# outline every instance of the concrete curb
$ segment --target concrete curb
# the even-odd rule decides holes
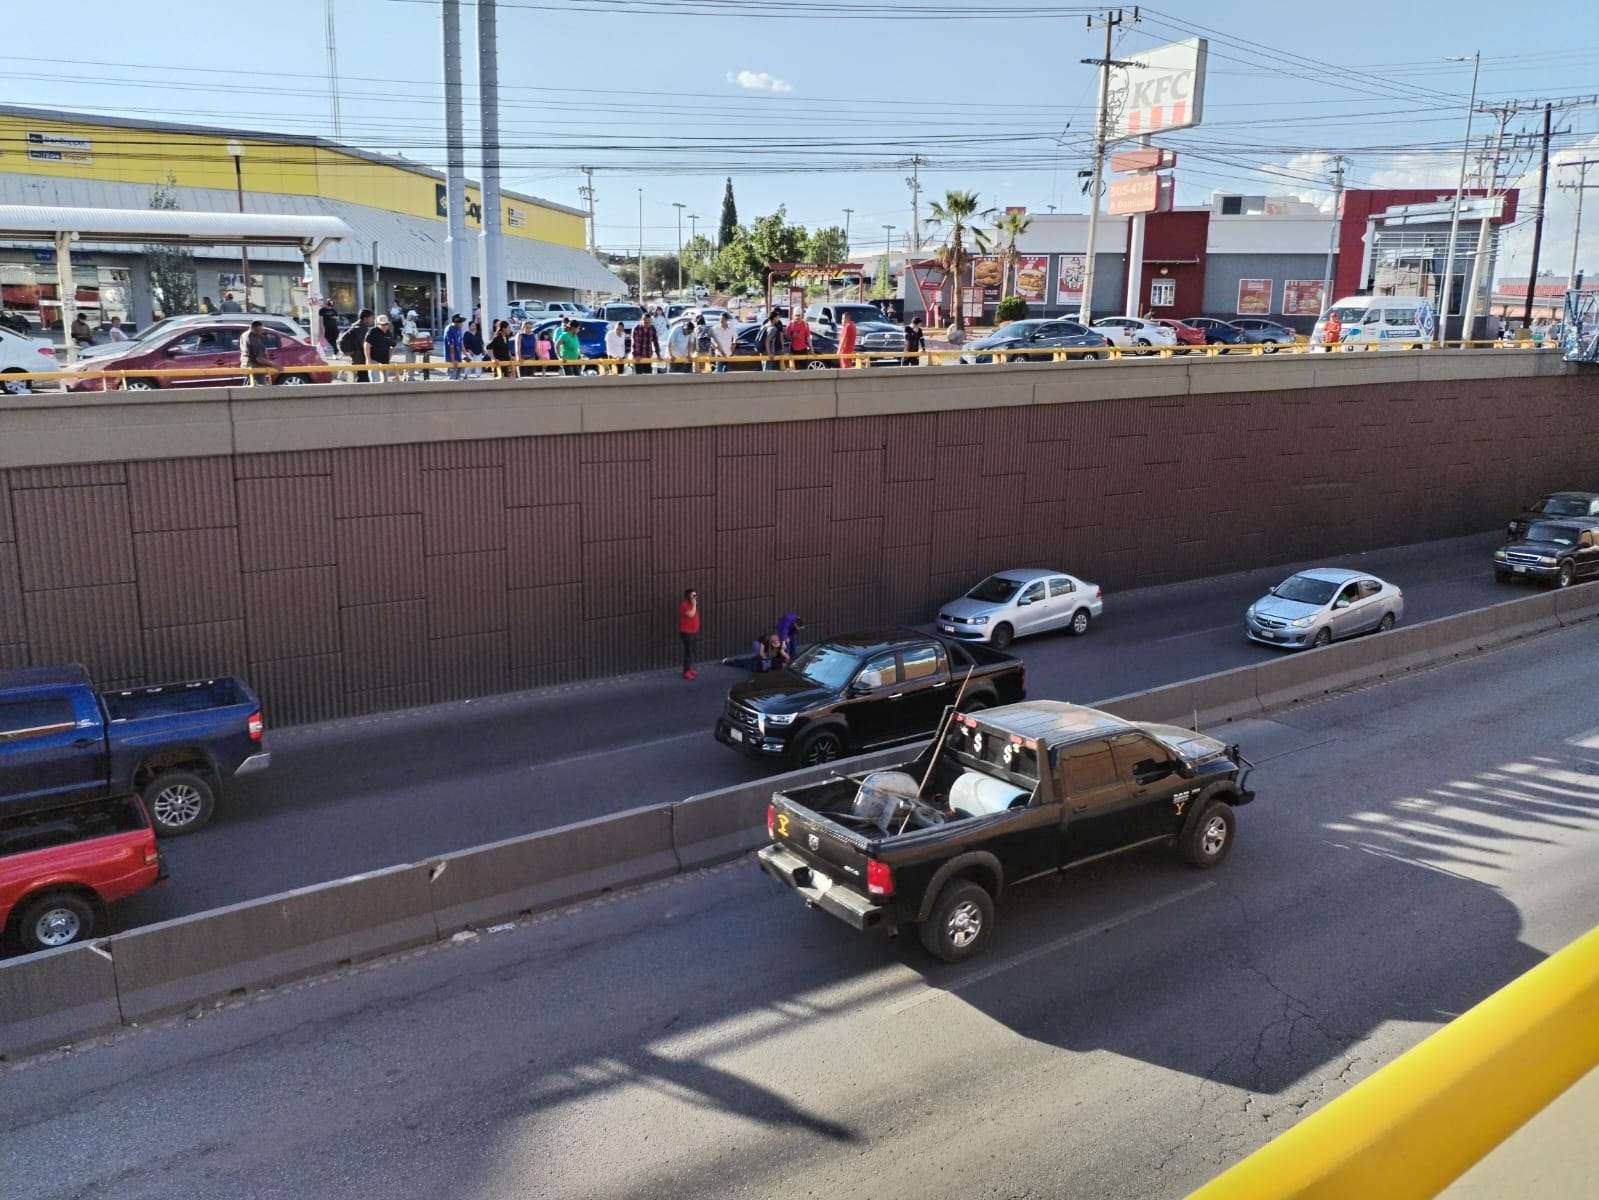
[[[917,747],[900,748],[621,813],[153,925],[86,944],[0,962],[0,1058],[21,1056],[192,1005],[446,938],[459,930],[532,913],[738,857],[765,842],[764,811],[774,791],[829,776],[869,770],[914,753]],[[1599,587],[1545,593],[1245,667],[1100,701],[1098,706],[1132,720],[1211,726],[1264,713],[1599,616]]]

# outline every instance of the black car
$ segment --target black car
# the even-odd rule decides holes
[[[0,310],[0,328],[8,329],[20,335],[27,336],[32,336],[33,326],[23,313],[11,310]]]
[[[1225,860],[1235,835],[1234,809],[1255,798],[1247,788],[1250,766],[1237,747],[1176,726],[1132,723],[1107,712],[1055,701],[1030,701],[979,713],[955,712],[940,737],[912,760],[853,778],[838,777],[778,792],[767,812],[770,843],[756,855],[763,870],[819,909],[860,930],[918,926],[926,950],[950,962],[979,953],[992,936],[995,902],[1009,887],[1136,847],[1173,842],[1193,866],[1207,869]]]
[[[1522,538],[1509,542],[1494,553],[1495,577],[1502,582],[1523,578],[1534,579],[1560,587],[1566,587],[1579,580],[1599,575],[1599,535],[1593,522],[1544,520],[1533,522]]]
[[[1018,659],[980,645],[959,644],[907,629],[889,628],[831,639],[806,648],[788,668],[756,675],[732,687],[713,733],[717,740],[756,759],[813,766],[842,756],[927,736],[936,729],[944,709],[964,687],[963,705],[973,710],[1021,700],[1025,695],[1025,665]]]
[[[1007,362],[1053,361],[1053,350],[1071,348],[1083,349],[1085,353],[1069,355],[1071,361],[1107,357],[1108,340],[1101,334],[1073,321],[1053,319],[1026,319],[1011,322],[966,347],[959,360],[964,364],[986,364],[996,361],[994,351],[1009,351]]]
[[[1509,522],[1507,529],[1508,538],[1513,541],[1523,538],[1532,522],[1548,519],[1563,519],[1599,522],[1599,494],[1575,491],[1562,491],[1546,495],[1524,506],[1523,510]]]
[[[1243,330],[1228,322],[1213,318],[1201,317],[1185,318],[1184,323],[1204,332],[1207,345],[1244,345],[1249,343],[1249,339]]]
[[[1259,318],[1240,317],[1229,323],[1243,333],[1246,343],[1251,344],[1263,344],[1267,353],[1275,353],[1278,345],[1294,345],[1298,338],[1293,330],[1276,322]]]
[[[732,353],[736,357],[759,356],[761,352],[759,342],[761,323],[738,325]],[[802,354],[795,357],[784,365],[796,369],[819,370],[837,368],[838,359],[813,358]],[[809,349],[812,354],[827,355],[837,354],[837,343],[834,338],[812,331]],[[725,368],[730,371],[762,370],[763,362],[729,362]],[[783,352],[790,353],[786,325]]]

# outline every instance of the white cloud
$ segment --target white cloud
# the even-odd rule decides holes
[[[788,81],[775,77],[764,71],[753,71],[746,68],[727,72],[726,77],[727,81],[747,90],[756,90],[777,93],[788,93],[793,91],[793,85]]]

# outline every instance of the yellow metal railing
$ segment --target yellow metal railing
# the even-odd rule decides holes
[[[1189,1200],[1424,1200],[1438,1193],[1599,1064],[1599,929],[1595,929],[1504,987],[1193,1194]]]

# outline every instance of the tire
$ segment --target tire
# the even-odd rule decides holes
[[[1333,639],[1330,628],[1323,627],[1317,634],[1312,643],[1312,648],[1321,648],[1330,645]]]
[[[819,359],[813,359],[806,363],[805,369],[809,371],[816,371],[829,369],[830,365],[829,363]]]
[[[214,794],[211,784],[201,775],[187,771],[171,771],[159,774],[142,789],[141,795],[150,814],[152,825],[157,835],[163,837],[183,836],[197,831],[208,823],[214,811]]]
[[[1082,636],[1088,632],[1091,622],[1091,618],[1088,609],[1079,609],[1074,613],[1068,629],[1075,636]]]
[[[1152,353],[1152,344],[1147,338],[1136,338],[1134,344],[1137,351],[1140,355],[1147,355]]]
[[[1184,859],[1197,868],[1208,869],[1220,864],[1228,855],[1234,840],[1236,825],[1232,807],[1224,801],[1215,800],[1210,802],[1185,831],[1182,836],[1180,849]]]
[[[992,697],[985,693],[975,696],[967,703],[962,706],[962,712],[969,714],[985,710],[992,706]]]
[[[1391,612],[1384,615],[1378,627],[1378,632],[1383,633],[1391,631],[1396,623],[1396,619],[1394,614]]]
[[[299,374],[292,374],[279,377],[276,382],[278,386],[301,386],[308,385],[311,381],[307,376]]]
[[[94,906],[81,896],[71,892],[54,892],[38,897],[24,907],[16,925],[23,950],[30,953],[65,946],[92,936],[96,917]]]
[[[1264,353],[1269,354],[1273,354],[1277,353],[1280,347],[1278,343],[1274,342],[1268,342],[1264,344]]]
[[[1558,573],[1553,586],[1564,589],[1572,585],[1575,579],[1575,572],[1573,564],[1570,560],[1560,562]]]
[[[978,884],[969,880],[953,880],[942,889],[927,920],[921,923],[919,932],[923,944],[930,954],[950,963],[960,962],[981,952],[990,940],[993,923],[993,902],[988,892]]]
[[[797,767],[818,766],[842,757],[846,748],[843,736],[836,729],[820,729],[805,735],[800,741],[794,753],[794,762]]]
[[[994,649],[1003,651],[1013,643],[1014,633],[1012,626],[1006,622],[1002,622],[996,625],[990,636],[989,645]]]
[[[122,384],[123,390],[134,391],[144,391],[157,390],[159,385],[154,379],[125,379]],[[107,387],[111,386],[108,380]]]
[[[3,375],[18,374],[22,372],[9,370],[0,374],[0,392],[10,395],[28,395],[32,393],[31,381],[21,380],[6,381]]]

